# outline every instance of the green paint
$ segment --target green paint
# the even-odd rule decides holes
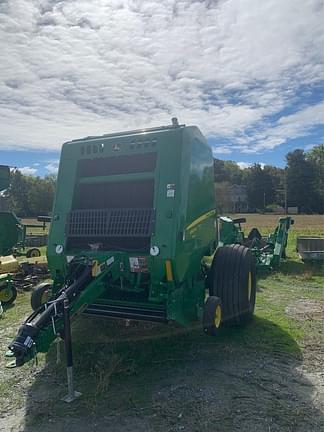
[[[8,166],[0,165],[0,191],[2,191],[8,188],[10,183],[10,169]]]

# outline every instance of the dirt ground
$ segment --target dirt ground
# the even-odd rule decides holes
[[[55,365],[55,348],[50,352],[46,364],[37,367],[28,365],[14,371],[13,391],[20,393],[18,402],[1,404],[2,416],[0,423],[0,430],[16,432],[61,431],[71,432],[100,431],[219,431],[247,431],[251,432],[272,431],[320,432],[324,430],[324,346],[308,339],[301,350],[292,338],[278,326],[258,318],[243,330],[229,329],[216,339],[201,335],[201,330],[195,327],[188,331],[161,328],[157,326],[153,328],[154,340],[148,335],[153,333],[151,328],[138,326],[127,328],[123,325],[104,324],[106,339],[103,346],[94,333],[95,325],[91,319],[83,317],[75,328],[76,339],[85,332],[94,338],[77,344],[76,363],[76,388],[84,393],[80,399],[68,405],[59,400],[66,392],[64,368]],[[259,340],[254,341],[254,326],[258,326],[258,337],[266,337],[270,327],[280,342],[269,350],[259,349]],[[124,347],[112,342],[112,337],[117,331]],[[282,344],[289,348],[286,353],[282,353]],[[307,356],[302,353],[307,344]],[[129,337],[123,341],[126,331]],[[125,355],[125,343],[128,347]]]

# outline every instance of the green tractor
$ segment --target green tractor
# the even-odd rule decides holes
[[[20,328],[17,336],[10,345],[17,366],[23,365],[39,352],[46,352],[57,337],[64,338],[67,352],[71,352],[69,321],[82,313],[98,317],[165,322],[172,321],[184,326],[201,320],[204,333],[215,336],[223,325],[242,325],[251,320],[254,310],[256,294],[256,260],[249,248],[239,244],[230,244],[219,247],[217,220],[215,208],[213,158],[211,149],[198,128],[179,125],[174,118],[172,125],[162,127],[98,136],[92,136],[65,143],[62,149],[54,207],[47,252],[48,264],[53,280],[53,284],[43,284],[34,291],[32,298],[33,313]],[[69,368],[73,357],[67,354]]]

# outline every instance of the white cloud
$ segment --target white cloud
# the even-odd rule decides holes
[[[232,153],[230,146],[221,145],[221,146],[216,145],[213,149],[213,153],[217,155],[220,154],[228,154]]]
[[[252,163],[244,162],[237,162],[237,166],[238,165],[240,169],[246,169],[252,166]]]
[[[45,168],[49,174],[57,174],[58,170],[59,161],[57,160],[52,160],[54,161],[49,161],[45,167]]]
[[[238,165],[240,169],[245,169],[249,168],[254,165],[253,164],[252,162],[245,162],[241,161],[243,162],[237,162],[237,166]],[[258,162],[258,163],[261,167],[262,171],[264,168],[264,167],[266,164],[262,162]]]
[[[198,1],[152,0],[145,2],[138,0],[61,0],[6,0],[0,4],[0,51],[5,59],[0,68],[0,148],[25,148],[58,149],[63,142],[69,139],[114,131],[169,123],[171,116],[176,115],[181,123],[198,124],[207,136],[227,138],[234,149],[247,153],[253,153],[278,146],[288,139],[307,135],[315,125],[323,124],[323,105],[318,101],[312,106],[303,106],[299,93],[313,90],[324,78],[324,12],[322,0],[266,0],[240,0]],[[280,111],[296,109],[294,114],[283,116]],[[279,120],[271,120],[273,115],[279,116]]]
[[[306,151],[312,150],[317,144],[309,144],[305,146],[304,149]]]
[[[35,168],[30,167],[26,166],[27,167],[19,167],[18,170],[24,175],[28,175],[33,176],[37,173],[37,169]]]

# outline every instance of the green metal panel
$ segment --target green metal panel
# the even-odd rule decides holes
[[[8,188],[10,183],[10,170],[8,166],[0,165],[0,191],[1,191]]]

